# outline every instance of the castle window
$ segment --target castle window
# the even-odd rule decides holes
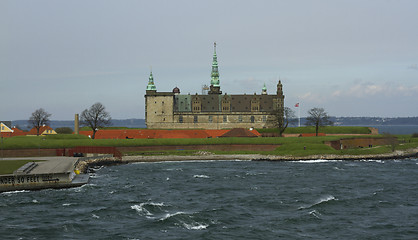
[[[265,122],[266,122],[267,119],[268,118],[264,115],[262,119],[264,123]]]
[[[253,116],[251,116],[251,123],[254,123],[255,121],[255,117]]]
[[[162,101],[162,104],[164,104],[164,101]]]
[[[194,121],[193,119],[194,123],[196,123],[198,122],[198,116],[194,116]]]
[[[227,116],[225,114],[223,117],[223,122],[227,122]]]
[[[241,122],[243,121],[242,115],[239,115],[238,117],[238,121]]]
[[[179,117],[179,123],[183,123],[183,116],[181,114]]]
[[[208,116],[208,120],[210,124],[211,123],[213,122],[213,116]]]

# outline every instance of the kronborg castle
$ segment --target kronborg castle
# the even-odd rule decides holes
[[[176,87],[170,92],[161,92],[157,91],[151,71],[145,97],[145,119],[147,128],[182,129],[192,128],[213,129],[248,128],[257,128],[274,127],[279,119],[283,121],[284,98],[282,85],[280,79],[277,85],[276,95],[267,94],[267,90],[265,86],[261,89],[261,93],[235,95],[221,94],[216,48],[215,42],[212,66],[210,86],[207,92],[200,95],[180,94],[180,89]]]

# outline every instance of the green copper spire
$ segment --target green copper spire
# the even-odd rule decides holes
[[[215,87],[219,87],[220,85],[219,77],[218,66],[216,51],[216,41],[214,44],[214,52],[212,65],[211,80],[211,85],[213,85]]]
[[[264,87],[262,89],[262,94],[267,94],[267,89],[265,84],[264,82]]]
[[[154,85],[154,81],[152,73],[152,70],[150,73],[149,80],[146,90],[151,90],[156,91],[156,86]]]

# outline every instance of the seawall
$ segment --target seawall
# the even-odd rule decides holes
[[[153,162],[176,161],[206,161],[229,160],[264,161],[289,161],[320,160],[353,160],[351,161],[360,160],[389,160],[413,158],[418,158],[418,148],[400,151],[396,151],[392,153],[367,155],[335,155],[331,154],[327,155],[292,156],[265,155],[257,154],[242,154],[220,155],[211,154],[206,152],[200,152],[200,155],[189,155],[183,156],[173,155],[151,156],[125,156],[120,160],[115,158],[109,157],[100,158],[85,160],[80,159],[78,169],[86,172],[88,167],[110,165],[123,164],[137,162]]]

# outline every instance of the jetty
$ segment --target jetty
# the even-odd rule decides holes
[[[11,174],[0,175],[0,192],[23,190],[35,190],[51,188],[66,188],[82,186],[88,182],[89,178],[89,174],[79,174],[77,167],[79,159],[77,158],[61,157],[59,158],[53,158],[49,160],[36,162],[29,162],[18,169]]]

